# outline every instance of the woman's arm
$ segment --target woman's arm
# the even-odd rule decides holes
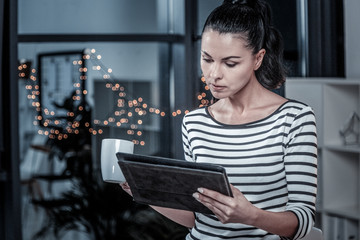
[[[222,223],[241,223],[257,227],[277,235],[287,237],[293,237],[298,227],[298,220],[295,214],[289,211],[277,213],[263,210],[256,207],[248,201],[238,189],[231,185],[232,190],[234,197],[229,197],[214,191],[202,188],[198,190],[200,191],[193,196],[212,211]]]
[[[255,220],[253,225],[258,228],[263,229],[269,232],[282,236],[286,237],[293,238],[297,230],[298,226],[298,220],[296,216],[293,212],[289,211],[281,212],[271,212],[258,209],[258,213],[256,215],[256,220]]]
[[[184,210],[173,209],[155,206],[149,206],[151,207],[156,211],[173,221],[188,228],[190,228],[194,227],[195,223],[195,217],[193,212]],[[120,185],[125,192],[132,196],[132,193],[130,188],[126,181],[125,183],[120,183]]]

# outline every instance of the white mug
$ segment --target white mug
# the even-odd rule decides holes
[[[108,138],[102,140],[101,149],[101,169],[103,181],[113,183],[120,183],[126,181],[124,176],[118,164],[118,160],[116,156],[116,152],[133,153],[134,149],[134,143],[131,141],[120,139],[116,139]]]

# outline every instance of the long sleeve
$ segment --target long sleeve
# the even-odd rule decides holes
[[[303,238],[308,233],[309,233],[314,224],[315,214],[315,207],[317,188],[317,148],[316,125],[315,117],[310,107],[306,107],[295,117],[288,135],[288,142],[285,147],[284,164],[285,164],[286,178],[288,186],[288,194],[289,200],[285,210],[291,211],[296,214],[299,224],[297,232],[293,239]]]
[[[192,154],[190,148],[190,142],[188,136],[188,131],[186,127],[186,115],[185,115],[182,122],[182,138],[184,154],[185,160],[190,161],[194,161],[192,157]]]

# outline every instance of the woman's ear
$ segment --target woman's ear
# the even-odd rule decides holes
[[[266,53],[266,50],[265,49],[261,49],[256,55],[255,58],[256,56],[255,66],[254,70],[256,71],[261,65],[264,57]]]

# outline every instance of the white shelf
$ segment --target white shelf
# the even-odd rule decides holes
[[[339,216],[350,219],[355,220],[360,220],[360,213],[359,206],[347,206],[336,205],[332,206],[328,206],[327,208],[323,208],[322,211],[322,212],[326,214]]]
[[[349,239],[348,236],[354,236],[356,240],[360,234],[360,144],[352,145],[344,145],[339,131],[350,115],[354,111],[360,114],[360,79],[311,78],[305,79],[289,79],[286,84],[285,91],[286,97],[304,102],[313,108],[316,116],[317,125],[319,154],[318,159],[318,196],[317,207],[318,213],[321,217],[321,227],[324,232],[325,239]],[[345,228],[345,234],[339,237],[339,229],[334,230],[334,225],[337,228]],[[349,229],[346,227],[341,227],[344,223]]]
[[[324,149],[332,151],[336,151],[352,153],[360,153],[360,145],[333,145],[329,144],[324,146]]]

